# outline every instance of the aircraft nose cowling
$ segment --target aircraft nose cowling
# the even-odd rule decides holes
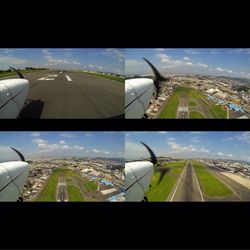
[[[8,79],[4,80],[0,80],[0,118],[16,118],[19,114],[25,102],[28,92],[29,87],[29,83],[28,80],[24,79]]]

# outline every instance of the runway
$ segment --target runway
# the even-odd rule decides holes
[[[60,202],[70,201],[69,200],[67,190],[66,179],[64,174],[62,174],[58,177],[57,192],[57,196],[56,200]]]
[[[177,113],[177,118],[180,119],[187,119],[189,118],[188,113],[188,98],[186,94],[182,94],[180,98],[179,105]]]
[[[180,201],[184,202],[199,201],[204,201],[202,193],[199,184],[196,174],[191,162],[189,161],[188,161],[182,172],[177,180],[175,185],[168,199],[168,201]]]
[[[42,71],[26,74],[23,76],[29,81],[30,87],[26,104],[21,113],[21,118],[72,118],[121,118],[124,113],[124,84],[113,80],[80,72],[62,71],[57,71]],[[12,76],[7,78],[14,78]]]

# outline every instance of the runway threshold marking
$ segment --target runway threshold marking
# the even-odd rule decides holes
[[[69,75],[65,75],[68,81],[72,81],[71,77]]]
[[[176,187],[174,192],[170,201],[172,202],[176,193],[179,186],[181,180],[183,176],[183,175],[188,163],[187,163],[183,170],[179,180]]]

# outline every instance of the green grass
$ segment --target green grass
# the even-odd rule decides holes
[[[79,189],[76,187],[72,185],[68,185],[67,188],[68,195],[69,199],[69,201],[84,201],[84,199]]]
[[[227,111],[221,108],[221,107],[217,105],[214,105],[210,106],[210,111],[214,117],[215,118],[222,118],[226,119],[227,115]]]
[[[10,72],[1,72],[0,74],[0,78],[3,77],[10,76],[14,75],[18,77],[16,72],[12,71]],[[40,70],[21,70],[20,72],[23,74],[32,73],[33,72],[42,71]]]
[[[89,192],[94,191],[96,191],[98,186],[99,185],[95,182],[91,181],[86,181],[85,180],[84,185]]]
[[[106,78],[117,81],[123,83],[125,83],[125,79],[118,76],[109,75],[105,74],[98,73],[84,72],[85,74],[89,74],[97,76]]]
[[[155,171],[154,175],[152,179],[151,186],[148,191],[147,196],[149,201],[166,201],[167,198],[171,192],[173,188],[174,184],[175,184],[179,174],[182,172],[183,168],[186,164],[186,162],[184,161],[179,161],[177,162],[169,162],[164,164],[164,167],[170,167],[171,169],[163,178],[160,184],[158,186],[158,182],[160,177],[160,172]]]
[[[189,101],[189,104],[187,105],[192,106],[197,106],[197,103],[193,101]]]
[[[202,113],[195,111],[191,111],[189,114],[189,118],[193,119],[197,119],[206,118]]]
[[[56,195],[58,179],[59,175],[63,173],[65,174],[66,180],[68,180],[67,176],[68,177],[74,177],[79,179],[82,181],[81,177],[75,172],[71,170],[67,169],[60,168],[55,170],[54,170],[50,177],[49,178],[45,186],[38,196],[34,201],[55,201],[56,199]]]
[[[197,175],[201,188],[205,195],[211,197],[223,197],[228,196],[233,194],[233,192],[219,180],[212,174],[206,169],[203,167],[201,163],[194,161],[193,162],[193,166]]]
[[[210,111],[214,118],[226,118],[226,111],[221,108],[220,106],[214,105],[210,105],[208,101],[205,96],[202,95],[202,93],[193,89],[185,87],[178,87],[170,97],[161,112],[159,116],[159,118],[176,118],[176,116],[179,104],[179,101],[182,94],[186,94],[189,98],[195,98],[201,100],[202,103],[209,108]],[[190,101],[188,106],[195,106],[198,105],[194,102]],[[205,117],[189,117],[192,118],[203,118]],[[197,116],[197,114],[194,114],[194,116]]]

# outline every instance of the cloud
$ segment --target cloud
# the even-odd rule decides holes
[[[61,144],[65,144],[67,143],[63,140],[60,140],[59,143]]]
[[[223,157],[233,157],[233,155],[231,154],[219,152],[218,151],[217,155]]]
[[[79,150],[83,150],[85,148],[80,146],[75,145],[72,147]]]
[[[189,66],[193,66],[192,62],[186,62],[185,65]]]
[[[198,66],[205,68],[209,66],[206,64],[198,63]]]
[[[114,59],[119,61],[120,62],[124,62],[125,58],[125,54],[123,50],[120,49],[110,48],[109,49],[105,49],[102,53],[104,55],[106,55],[112,57]]]
[[[24,59],[11,56],[1,56],[0,54],[0,64],[4,64],[7,68],[7,65],[9,68],[9,65],[14,66],[20,66],[24,64],[27,64],[28,62],[28,60]]]
[[[71,133],[61,133],[60,135],[61,137],[70,138],[74,138],[77,136]]]
[[[233,71],[231,70],[229,70],[228,73],[233,73]]]
[[[248,132],[242,132],[241,134],[229,137],[223,139],[223,141],[239,141],[249,144],[250,142],[250,132],[246,131]]]
[[[92,149],[92,152],[96,153],[100,153],[100,150],[94,149]]]
[[[36,144],[45,144],[48,142],[45,140],[41,139],[37,138],[39,139],[32,139],[32,142]]]
[[[186,146],[184,145],[179,144],[173,141],[167,141],[167,143],[170,147],[172,151],[171,153],[200,153],[198,152],[208,153],[211,152],[207,149],[203,148],[198,147],[200,148],[195,147],[192,145],[191,144]]]
[[[35,137],[40,137],[41,133],[39,132],[34,132],[30,134],[30,136]]]
[[[196,55],[201,54],[201,52],[193,49],[185,49],[184,52],[188,54]]]
[[[160,131],[157,133],[163,134],[167,134],[169,132],[164,131]]]
[[[216,70],[222,72],[224,71],[222,68],[218,67],[217,66]]]
[[[157,55],[156,53],[156,57],[160,58],[161,59],[171,59],[172,57],[167,55],[167,54],[162,53],[158,53]]]
[[[157,49],[153,49],[158,52],[163,52],[165,50],[162,48],[155,48]]]
[[[188,57],[184,57],[183,60],[188,61],[191,59]]]
[[[165,140],[169,141],[175,141],[175,138],[171,137],[170,137]]]

